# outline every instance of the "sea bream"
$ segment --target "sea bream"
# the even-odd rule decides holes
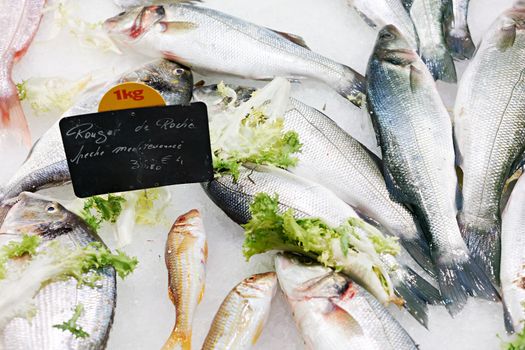
[[[305,342],[306,347],[311,350],[344,350],[348,349],[371,350],[417,350],[417,346],[408,334],[378,301],[364,289],[344,275],[316,263],[299,261],[299,257],[283,255],[277,255],[275,259],[275,267],[279,283],[291,308],[293,316]]]
[[[46,1],[47,0],[36,0],[14,1],[6,0],[0,2],[0,28],[2,28],[2,34],[0,37],[0,129],[12,129],[20,134],[26,145],[31,146],[31,136],[23,110],[19,100],[17,89],[11,77],[13,66],[26,52],[39,26]]]
[[[63,117],[68,116],[92,113],[96,112],[101,98],[110,88],[119,83],[126,82],[142,82],[159,91],[168,105],[185,104],[190,102],[193,82],[192,74],[190,70],[175,63],[165,60],[156,60],[127,73],[102,86],[96,86],[85,93],[73,107],[64,113]],[[34,144],[25,161],[7,183],[0,187],[0,200],[16,197],[20,193],[24,191],[33,192],[43,188],[57,186],[70,181],[70,176],[59,128],[58,121],[49,130],[44,133],[38,141]]]
[[[110,36],[123,50],[131,49],[151,57],[165,57],[189,66],[197,71],[221,73],[247,78],[265,80],[277,77],[284,77],[292,79],[314,79],[325,83],[356,105],[361,106],[364,96],[364,78],[352,69],[314,52],[306,48],[302,39],[294,35],[275,31],[214,10],[185,3],[151,6],[133,9],[106,20],[105,27]]]
[[[431,75],[423,62],[398,30],[392,26],[387,26],[380,31],[372,56],[369,61],[367,73],[368,102],[382,152],[385,176],[391,193],[400,202],[411,205],[419,219],[429,241],[433,260],[435,264],[442,295],[449,311],[453,315],[459,312],[465,303],[468,295],[478,296],[497,301],[498,295],[484,271],[470,256],[467,246],[463,240],[456,220],[458,195],[458,183],[455,170],[455,158],[451,122],[447,111],[441,100]]]
[[[501,207],[501,199],[506,180],[513,173],[514,163],[519,163],[525,148],[525,4],[518,2],[514,6],[500,15],[484,35],[475,57],[471,61],[460,82],[454,110],[454,130],[458,153],[458,161],[463,173],[463,206],[458,218],[463,235],[473,255],[480,265],[485,268],[494,281],[498,284],[500,257]]]
[[[93,288],[85,285],[80,287],[74,278],[50,283],[41,288],[34,298],[36,314],[31,319],[16,317],[10,320],[0,332],[0,348],[12,350],[26,350],[30,349],[49,350],[71,350],[104,349],[106,344],[113,319],[116,300],[116,271],[111,267],[99,271],[101,277]],[[0,228],[0,244],[5,244],[11,240],[24,234],[41,236],[44,240],[59,241],[63,246],[73,248],[83,246],[100,240],[79,217],[68,211],[57,202],[33,193],[24,192],[15,200],[3,205],[9,210]],[[72,307],[82,303],[84,311],[78,322],[90,336],[86,338],[77,338],[71,333],[52,327],[71,318]]]
[[[191,350],[193,316],[203,296],[205,284],[205,271],[207,259],[207,243],[205,230],[198,210],[194,209],[177,218],[170,231],[166,242],[165,255],[165,261],[168,272],[168,289],[169,295],[176,308],[176,322],[171,334],[161,350]]]

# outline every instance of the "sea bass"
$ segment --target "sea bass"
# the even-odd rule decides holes
[[[402,0],[347,0],[347,3],[355,9],[363,18],[367,24],[375,28],[380,29],[389,24],[396,26],[405,36],[411,45],[413,49],[417,50],[418,46],[418,40],[414,25],[404,5]]]
[[[14,1],[5,0],[0,2],[0,28],[2,28],[2,34],[0,38],[0,129],[11,128],[20,133],[25,144],[31,146],[31,137],[25,116],[18,96],[17,89],[11,77],[13,65],[24,55],[30,44],[39,26],[46,0],[36,0]]]
[[[25,161],[4,187],[0,189],[0,200],[15,197],[24,190],[33,192],[43,188],[57,186],[70,181],[70,176],[59,128],[58,120],[33,146]],[[125,74],[108,84],[94,88],[87,92],[74,107],[64,113],[63,117],[96,112],[101,98],[111,87],[118,83],[131,81],[144,83],[159,91],[168,105],[183,104],[190,103],[193,81],[191,71],[175,63],[164,60],[157,60]]]
[[[466,301],[468,295],[475,295],[493,300],[498,298],[497,293],[482,269],[470,257],[468,249],[463,240],[456,220],[457,208],[458,186],[454,164],[455,160],[451,122],[446,109],[441,100],[431,76],[424,64],[398,30],[392,26],[387,26],[380,31],[367,71],[367,88],[370,113],[375,125],[382,151],[386,179],[392,194],[400,201],[413,207],[417,214],[429,240],[433,260],[435,264],[442,295],[450,313],[454,315],[461,310]]]
[[[194,209],[178,217],[171,229],[166,243],[165,260],[168,271],[168,287],[169,295],[176,308],[176,321],[173,331],[161,350],[181,349],[186,350],[191,349],[193,315],[203,296],[205,284],[205,269],[207,258],[207,246],[206,235],[200,213]]]
[[[279,282],[291,308],[295,320],[308,349],[313,350],[344,350],[349,349],[372,350],[405,350],[418,348],[414,342],[401,326],[376,299],[365,290],[345,276],[330,269],[314,263],[301,263],[297,257],[281,255],[277,255],[275,259],[275,267]]]
[[[470,59],[474,54],[476,48],[471,37],[467,21],[469,0],[452,0],[452,6],[449,6],[445,14],[444,22],[446,39],[447,45],[453,57],[460,60]]]
[[[457,81],[455,65],[446,45],[445,36],[443,29],[442,18],[450,5],[448,1],[440,0],[414,0],[410,9],[410,14],[416,29],[419,40],[419,54],[427,66],[435,80],[441,80],[445,82],[453,83]]]
[[[405,207],[391,199],[383,176],[379,158],[347,133],[328,117],[314,108],[292,98],[289,109],[284,116],[284,131],[296,131],[302,144],[301,152],[296,154],[299,161],[295,167],[287,169],[292,173],[311,180],[324,186],[333,191],[336,195],[354,208],[361,216],[379,223],[390,234],[400,238],[402,244],[412,256],[428,273],[435,275],[428,245],[418,226],[416,217]],[[216,85],[194,88],[194,96],[197,100],[206,102],[210,112],[223,97],[218,94]],[[238,100],[249,98],[254,89],[234,87]]]
[[[525,4],[521,4],[506,11],[499,17],[485,34],[476,55],[467,68],[460,82],[454,112],[454,130],[458,153],[458,162],[463,172],[463,206],[458,219],[464,237],[473,255],[481,266],[485,267],[489,275],[498,283],[500,258],[501,206],[501,198],[505,182],[513,170],[513,164],[519,161],[525,149]]]
[[[205,189],[212,200],[231,218],[239,224],[246,224],[251,218],[249,207],[257,193],[279,194],[279,209],[282,213],[289,209],[293,209],[295,218],[320,218],[330,225],[336,227],[350,218],[358,217],[355,211],[330,191],[318,184],[302,178],[280,169],[267,166],[243,167],[238,180],[234,182],[232,176],[223,176],[205,185]],[[404,302],[404,307],[423,325],[427,325],[427,303],[437,303],[441,301],[439,293],[434,287],[409,268],[389,259],[384,258],[379,261],[375,261],[375,265],[345,268],[344,272],[348,274],[370,292],[382,303],[387,304],[391,302]],[[382,278],[392,280],[388,283],[390,290],[385,290]],[[377,274],[377,269],[382,272],[381,279]],[[403,300],[399,300],[399,295]]]
[[[96,287],[80,286],[74,278],[48,284],[41,289],[34,298],[37,313],[30,320],[15,316],[3,329],[0,336],[0,348],[15,350],[40,349],[38,350],[104,349],[107,341],[113,318],[116,301],[116,276],[114,268],[105,268],[100,271],[101,279],[96,282]],[[81,219],[54,201],[33,193],[22,192],[15,201],[3,205],[9,210],[0,228],[0,244],[4,244],[12,238],[23,234],[38,235],[46,240],[56,240],[66,247],[79,247],[100,240]],[[84,311],[78,322],[89,335],[89,338],[77,339],[72,334],[52,327],[71,318],[71,307],[82,303]]]
[[[364,78],[359,74],[350,68],[313,52],[306,48],[301,38],[293,35],[274,31],[242,20],[214,10],[182,3],[160,6],[152,6],[141,8],[136,8],[107,20],[104,26],[114,41],[124,48],[131,48],[145,55],[156,57],[165,57],[187,65],[196,70],[228,74],[253,79],[269,79],[280,76],[295,79],[309,78],[324,82],[357,106],[361,106],[364,96]]]
[[[203,345],[202,350],[249,350],[255,344],[260,336],[268,318],[272,299],[276,292],[277,280],[276,276],[274,272],[267,272],[248,277],[232,289],[221,305],[215,316],[208,334]]]

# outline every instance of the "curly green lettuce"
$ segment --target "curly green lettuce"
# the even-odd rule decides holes
[[[36,251],[41,241],[41,237],[34,235],[23,235],[21,241],[12,241],[5,245],[0,249],[0,279],[4,279],[7,271],[6,265],[9,260],[27,255],[32,256],[36,254]]]
[[[84,307],[83,304],[77,304],[74,309],[74,313],[70,319],[60,324],[53,325],[53,327],[61,330],[70,332],[75,338],[79,339],[88,338],[89,334],[78,324],[78,320],[82,315],[84,311]]]
[[[126,200],[123,196],[110,194],[106,198],[99,196],[94,196],[85,200],[83,208],[79,214],[84,220],[90,228],[97,232],[101,226],[103,222],[115,223],[122,211],[123,204]]]

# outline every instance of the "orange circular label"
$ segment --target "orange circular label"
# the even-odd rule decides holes
[[[98,111],[100,112],[118,110],[146,107],[164,106],[166,105],[165,101],[158,91],[142,83],[131,82],[127,82],[115,86],[105,93],[99,104]]]

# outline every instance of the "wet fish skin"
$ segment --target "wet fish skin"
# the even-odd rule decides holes
[[[459,155],[458,161],[463,173],[463,206],[458,218],[463,235],[473,255],[486,270],[495,283],[499,283],[501,216],[501,198],[505,183],[513,169],[514,163],[520,160],[525,149],[525,119],[523,115],[525,108],[525,35],[524,30],[525,4],[517,5],[506,11],[497,19],[486,33],[476,54],[467,68],[460,82],[454,112],[454,132]]]
[[[470,257],[468,248],[463,240],[456,220],[458,187],[455,169],[455,160],[451,122],[446,109],[441,100],[431,76],[424,64],[395,27],[387,26],[380,31],[375,48],[368,65],[367,76],[368,105],[380,140],[387,183],[391,192],[398,200],[413,207],[429,240],[432,257],[436,267],[440,288],[447,308],[452,315],[457,314],[466,302],[467,296],[472,295],[494,300],[498,300],[498,294],[483,271]]]
[[[58,120],[34,145],[24,162],[4,187],[0,187],[0,201],[15,197],[24,190],[33,192],[44,188],[58,186],[71,180],[59,128]],[[97,86],[86,92],[76,105],[64,113],[63,117],[96,112],[101,98],[113,85],[129,81],[142,82],[159,90],[168,105],[190,103],[193,81],[191,70],[177,64],[166,60],[157,60],[125,74],[117,79],[103,86]]]
[[[198,71],[221,73],[247,78],[263,80],[281,76],[293,79],[312,79],[324,82],[357,106],[361,106],[364,98],[364,77],[350,68],[313,52],[306,48],[300,37],[278,32],[245,21],[214,10],[182,3],[133,9],[127,12],[106,20],[105,27],[112,39],[124,49],[131,49],[155,57],[166,57],[185,64]]]
[[[18,317],[11,320],[3,329],[0,339],[0,347],[11,350],[20,350],[37,349],[41,350],[104,349],[106,344],[113,319],[116,300],[116,276],[114,268],[105,268],[100,273],[102,277],[95,288],[84,286],[79,287],[76,280],[72,278],[63,281],[50,283],[41,289],[34,298],[38,312],[31,321]],[[57,202],[42,196],[24,191],[18,196],[18,200],[10,209],[0,229],[0,244],[5,244],[15,236],[23,234],[38,235],[47,240],[57,240],[64,246],[74,248],[100,240],[79,217],[68,211]],[[70,319],[73,306],[81,303],[84,307],[84,311],[78,322],[91,337],[83,339],[77,339],[70,333],[51,327]]]
[[[341,349],[384,350],[390,349],[394,350],[417,349],[416,345],[407,333],[379,302],[364,289],[344,275],[315,263],[302,264],[297,257],[282,255],[277,255],[275,259],[275,266],[279,282],[291,308],[294,318],[308,349],[315,350],[336,350]]]
[[[177,218],[170,231],[167,239],[165,253],[165,261],[168,271],[168,287],[169,295],[176,308],[176,322],[173,330],[169,338],[163,346],[162,350],[181,349],[187,350],[191,349],[193,315],[203,296],[205,284],[205,273],[207,258],[207,243],[205,230],[198,210],[194,209]]]
[[[185,3],[199,3],[203,1],[201,0],[114,0],[113,2],[118,6],[122,8],[127,9],[140,6],[144,6],[154,4],[161,4],[178,3],[176,2]]]
[[[468,10],[469,0],[451,0],[452,4],[445,13],[444,23],[447,47],[448,47],[452,55],[455,59],[462,60],[470,59],[474,54],[476,48],[474,44],[469,30],[467,18],[468,18]]]
[[[427,66],[435,80],[441,80],[445,82],[454,83],[457,81],[455,66],[452,57],[449,52],[445,40],[445,35],[443,31],[442,19],[446,11],[448,11],[447,6],[450,6],[448,0],[414,0],[411,6],[410,14],[417,32],[419,40],[419,54]]]
[[[277,285],[277,280],[275,272],[267,272],[250,276],[237,285],[227,296],[221,305],[215,316],[208,334],[203,345],[202,350],[246,350],[251,349],[258,339],[261,334],[269,315],[272,298],[275,294]]]
[[[20,103],[16,87],[11,77],[13,65],[24,55],[30,44],[39,26],[46,0],[29,0],[25,1],[4,1],[0,2],[0,26],[2,29],[2,34],[0,38],[0,128],[5,129],[12,129],[21,135],[24,142],[27,146],[31,146],[31,138],[24,112]]]

